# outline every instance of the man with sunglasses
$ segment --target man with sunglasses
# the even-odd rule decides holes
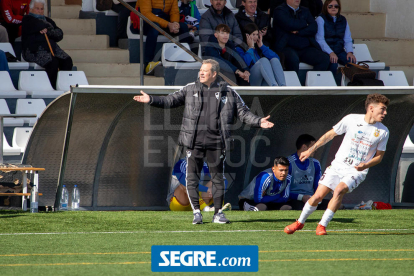
[[[300,7],[301,0],[286,0],[286,2],[276,8],[273,14],[273,27],[275,39],[275,51],[283,53],[285,57],[285,69],[288,71],[294,71],[299,72],[299,63],[302,62],[312,65],[315,71],[327,71],[329,64],[329,55],[321,51],[319,44],[315,41],[315,36],[317,32],[317,24],[314,18],[308,9],[304,7]]]

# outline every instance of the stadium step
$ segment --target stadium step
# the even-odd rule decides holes
[[[87,50],[65,50],[72,58],[74,63],[82,62],[87,63],[129,63],[129,54],[128,50],[124,50],[117,48],[107,48],[109,49]]]
[[[72,49],[105,49],[109,48],[109,36],[105,35],[76,35],[72,34],[72,35],[68,34],[70,35],[64,35],[63,40],[59,42],[59,46],[63,49],[67,50]]]
[[[353,39],[362,38],[381,38],[385,37],[385,32],[386,14],[382,13],[342,13],[346,18],[349,24],[352,36]]]
[[[366,12],[370,12],[370,0],[344,0],[346,1],[341,1],[341,13],[358,12],[356,13]]]
[[[121,64],[117,63],[76,63],[77,69],[84,72],[89,77],[140,77],[140,64],[134,63]]]
[[[381,38],[377,39],[355,39],[354,44],[367,44],[369,50],[373,59],[382,61],[388,66],[398,65],[403,66],[413,65],[412,50],[414,47],[414,40],[404,39]]]
[[[79,17],[79,11],[81,10],[81,6],[75,5],[66,5],[62,6],[52,6],[51,11],[52,19],[56,18],[67,19],[78,19]]]
[[[138,77],[88,77],[87,75],[88,83],[91,85],[140,85],[140,78]],[[161,86],[165,85],[164,78],[157,77],[151,76],[145,76],[144,79],[144,85],[151,86]]]
[[[53,6],[62,6],[66,5],[65,2],[65,0],[51,0],[51,5],[53,10]],[[358,1],[363,1],[361,0],[360,0]]]
[[[64,19],[54,18],[52,17],[58,27],[62,29],[64,36],[67,35],[73,34],[78,35],[95,35],[96,33],[96,20],[94,19]]]

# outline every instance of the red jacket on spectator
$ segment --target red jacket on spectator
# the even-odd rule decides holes
[[[22,23],[23,15],[28,14],[29,12],[29,5],[31,0],[1,0],[1,13],[0,20],[1,22],[5,22],[11,24],[20,24]]]

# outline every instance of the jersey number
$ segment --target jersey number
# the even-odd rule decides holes
[[[354,160],[350,158],[346,157],[343,162],[346,164],[351,165],[352,165]]]

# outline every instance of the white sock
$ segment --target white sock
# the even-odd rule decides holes
[[[304,224],[307,219],[317,208],[317,206],[311,206],[307,201],[306,204],[305,204],[301,214],[298,220],[300,223]]]
[[[332,219],[335,213],[331,210],[330,209],[326,209],[326,211],[325,211],[323,216],[320,222],[318,223],[325,227],[327,227],[327,226]]]
[[[200,213],[200,210],[198,209],[194,210],[193,209],[193,214]]]

